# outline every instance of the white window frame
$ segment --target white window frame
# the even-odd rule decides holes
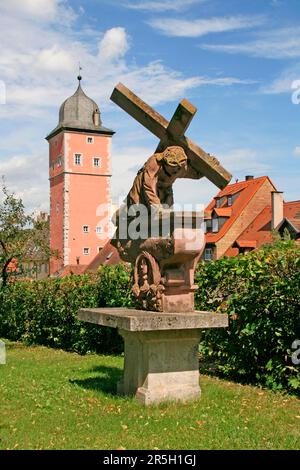
[[[93,166],[96,168],[101,168],[102,164],[102,160],[101,157],[97,156],[98,157],[93,157]],[[96,166],[95,162],[97,159],[99,164],[97,165]]]
[[[212,233],[217,233],[219,230],[219,220],[217,216],[216,218],[212,218]]]
[[[83,164],[83,155],[84,154],[78,152],[74,153],[74,165],[78,166],[82,166]],[[76,163],[76,161],[78,156],[80,156],[80,163]]]
[[[213,249],[209,247],[207,248],[205,248],[204,255],[204,259],[205,261],[209,261],[213,260]]]
[[[205,229],[206,233],[211,232],[212,230],[212,219],[207,219],[205,222]]]
[[[94,137],[90,136],[87,136],[86,140],[87,144],[93,144],[94,142]],[[91,140],[91,141],[88,140],[92,139]]]
[[[101,226],[97,226],[96,228],[96,232],[97,234],[101,234],[102,232],[102,227]]]
[[[85,256],[89,256],[90,254],[90,248],[88,247],[84,247],[83,250],[83,255]]]
[[[83,228],[83,233],[89,233],[89,225],[83,225],[82,230]],[[87,230],[84,229],[87,228]]]

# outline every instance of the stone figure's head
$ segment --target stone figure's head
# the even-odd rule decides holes
[[[187,169],[187,157],[184,151],[181,147],[177,146],[168,146],[162,154],[162,162],[165,168],[166,172],[170,175],[175,175],[183,168]]]

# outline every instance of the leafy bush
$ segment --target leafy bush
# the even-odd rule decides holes
[[[9,339],[26,341],[28,343],[35,343],[53,347],[57,347],[82,353],[93,351],[100,353],[121,352],[123,347],[121,339],[115,329],[106,328],[82,322],[77,319],[77,313],[80,308],[89,307],[122,306],[127,307],[131,306],[130,271],[124,265],[113,267],[102,267],[97,275],[72,276],[62,279],[55,279],[40,281],[26,281],[13,283],[0,290],[0,335]]]
[[[300,366],[294,365],[291,360],[293,340],[300,339],[300,249],[293,241],[279,242],[243,256],[223,259],[199,266],[196,275],[196,281],[200,287],[196,297],[197,309],[217,311],[229,314],[229,329],[205,330],[200,347],[205,360],[211,359],[215,361],[219,370],[227,376],[236,377],[240,380],[257,383],[275,389],[287,389],[300,391]]]
[[[227,258],[199,266],[195,276],[199,289],[196,295],[196,309],[216,311],[229,315],[229,329],[205,330],[200,347],[204,360],[214,362],[218,370],[228,377],[235,377],[239,380],[260,384],[275,389],[300,390],[300,366],[291,364],[292,342],[300,337],[300,250],[294,242],[285,240],[246,255],[233,258]],[[20,340],[80,352],[117,353],[122,351],[123,343],[116,330],[77,321],[76,314],[81,307],[129,307],[133,305],[131,294],[131,270],[123,265],[102,267],[96,275],[71,276],[64,279],[55,279],[43,281],[17,282],[0,290],[0,336],[15,340]]]

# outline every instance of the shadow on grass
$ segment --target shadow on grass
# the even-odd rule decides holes
[[[85,389],[101,392],[111,396],[120,396],[117,392],[117,383],[122,379],[123,371],[116,367],[101,366],[97,366],[87,371],[93,373],[93,376],[85,379],[79,379],[69,380],[70,383],[77,385]]]

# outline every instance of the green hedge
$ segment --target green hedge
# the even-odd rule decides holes
[[[114,353],[121,352],[123,348],[122,340],[116,330],[92,325],[77,320],[76,315],[80,307],[131,306],[130,282],[131,274],[128,268],[121,265],[113,268],[109,267],[102,268],[97,275],[72,276],[62,279],[54,279],[42,281],[28,281],[13,283],[0,291],[0,336],[14,340],[22,340],[30,344],[34,343],[82,353],[92,352],[105,353]]]
[[[300,392],[300,365],[294,365],[291,360],[292,344],[295,339],[300,339],[300,249],[293,241],[279,242],[244,256],[242,255],[235,258],[225,258],[199,267],[196,274],[196,281],[200,287],[196,295],[196,304],[198,309],[217,311],[228,314],[230,325],[228,329],[224,329],[205,331],[201,345],[201,350],[206,361],[211,359],[225,376],[236,377],[247,382],[252,382],[275,389],[286,389]]]
[[[300,390],[300,366],[293,365],[291,361],[291,346],[293,341],[300,338],[300,249],[291,241],[278,243],[247,255],[234,258],[227,258],[199,266],[195,277],[199,287],[196,297],[196,309],[218,311],[229,315],[230,325],[228,329],[212,330],[205,330],[200,346],[204,361],[210,362],[227,377],[235,377],[242,381],[256,383],[275,389],[284,389],[296,391]],[[28,282],[17,282],[0,290],[0,337],[57,347],[82,353],[92,352],[107,353],[121,353],[123,346],[122,341],[115,329],[103,328],[78,321],[76,315],[80,307],[133,306],[131,294],[131,270],[122,265],[111,267],[107,266],[100,269],[97,275],[72,276],[64,279]]]

